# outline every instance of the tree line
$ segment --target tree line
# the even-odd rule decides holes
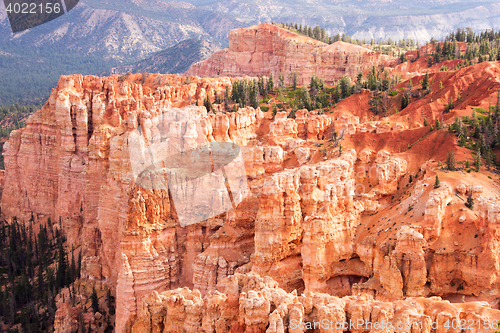
[[[35,104],[44,103],[48,98],[52,88],[56,87],[61,75],[74,74],[95,74],[100,73],[109,68],[117,65],[117,61],[103,58],[98,55],[83,55],[77,52],[69,52],[63,47],[54,44],[49,48],[26,47],[26,45],[18,45],[16,41],[2,40],[1,50],[6,54],[0,57],[0,68],[10,70],[2,70],[2,78],[0,82],[0,106],[10,105],[14,103],[27,104]]]
[[[474,166],[478,172],[482,164],[481,159],[485,160],[485,166],[489,169],[496,166],[497,157],[493,152],[494,149],[500,148],[500,90],[497,94],[497,101],[495,106],[491,106],[488,111],[478,108],[474,110],[472,116],[464,116],[460,118],[456,117],[454,122],[448,129],[457,135],[458,139],[458,145],[470,149],[474,151]]]
[[[35,220],[33,215],[28,223],[19,223],[15,216],[10,223],[4,220],[0,222],[0,319],[4,324],[11,325],[20,324],[22,332],[43,332],[50,331],[53,325],[56,308],[55,298],[61,289],[68,286],[80,277],[81,261],[81,254],[74,251],[67,252],[64,246],[65,238],[59,220],[59,225],[53,224],[49,216],[46,222],[39,224],[39,231],[35,233]]]
[[[322,28],[318,26],[312,27],[305,25],[294,23],[285,23],[281,22],[279,26],[302,35],[309,37],[328,44],[331,44],[335,42],[340,41],[358,45],[365,45],[369,44],[373,47],[378,46],[379,48],[383,45],[396,46],[407,49],[416,47],[420,44],[412,39],[404,39],[396,41],[390,38],[387,40],[380,40],[377,42],[372,38],[369,42],[365,39],[361,40],[352,38],[348,35],[344,33],[340,34],[340,33],[331,36]]]

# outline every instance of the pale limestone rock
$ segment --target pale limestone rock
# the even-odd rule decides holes
[[[419,323],[407,330],[416,333],[429,333],[433,322],[444,326],[447,320],[451,322],[464,318],[471,319],[480,318],[487,321],[496,320],[500,314],[500,310],[492,309],[486,304],[480,302],[464,303],[451,303],[436,297],[427,298],[413,297],[395,302],[378,300],[365,296],[352,296],[340,298],[321,293],[307,292],[300,296],[295,293],[288,293],[277,287],[276,282],[251,273],[245,275],[237,274],[221,281],[218,285],[219,291],[202,300],[197,292],[186,289],[177,289],[159,294],[154,292],[145,298],[141,312],[133,327],[132,332],[158,331],[159,326],[168,331],[194,332],[193,318],[203,322],[202,331],[220,333],[229,331],[254,332],[305,332],[313,327],[314,323],[324,323],[320,332],[343,332],[342,323],[351,321],[350,331],[355,332],[378,331],[387,332],[376,328],[377,323],[390,323],[394,328],[399,323]],[[335,327],[336,322],[341,325]]]
[[[371,156],[375,153],[372,149],[366,148],[359,153],[358,157],[361,162],[365,163],[369,163],[371,160]]]
[[[423,223],[424,229],[424,235],[427,240],[434,239],[440,235],[442,230],[441,226],[447,205],[451,202],[453,193],[450,186],[444,182],[441,182],[441,187],[437,189],[433,189],[426,204],[425,209],[425,218]]]

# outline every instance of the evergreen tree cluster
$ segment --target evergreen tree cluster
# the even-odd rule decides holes
[[[446,161],[447,169],[451,171],[455,171],[456,165],[455,153],[452,149],[450,152],[449,150]]]
[[[285,75],[280,73],[278,78],[277,89],[274,88],[274,80],[272,74],[268,77],[260,77],[257,79],[241,79],[233,81],[230,93],[228,86],[224,95],[215,96],[214,104],[224,103],[224,109],[228,112],[235,112],[238,108],[249,106],[256,108],[264,101],[273,100],[272,108],[273,116],[279,111],[285,111],[287,103],[292,110],[291,117],[298,109],[317,110],[322,115],[324,108],[329,108],[335,103],[355,93],[356,86],[352,84],[350,77],[345,75],[332,87],[326,87],[322,79],[313,74],[311,78],[308,86],[298,86],[298,73],[293,72],[289,74],[289,86],[285,86]],[[275,99],[269,95],[276,93]],[[209,104],[209,99],[206,99],[205,104]],[[268,107],[264,106],[263,110],[268,110]]]
[[[312,27],[305,25],[294,23],[285,23],[281,22],[280,26],[284,28],[297,33],[320,41],[329,44],[340,41],[358,45],[365,45],[369,43],[374,47],[385,53],[383,54],[389,54],[391,48],[396,47],[407,49],[415,48],[419,44],[411,39],[403,39],[396,42],[390,38],[387,41],[383,40],[378,40],[376,45],[374,40],[367,42],[366,39],[361,40],[352,38],[344,33],[340,34],[340,33],[331,36],[322,28],[318,26]],[[382,49],[383,45],[387,45],[390,47]]]
[[[226,86],[225,91],[219,94],[215,93],[213,95],[213,103],[212,102],[210,97],[211,93],[207,91],[203,104],[209,112],[215,110],[213,104],[218,104],[222,104],[224,112],[236,112],[240,108],[250,106],[257,109],[264,98],[268,97],[268,94],[273,93],[274,89],[274,83],[272,74],[268,77],[260,77],[257,79],[239,79],[234,81],[231,86]]]
[[[485,159],[485,164],[488,169],[496,165],[496,157],[492,150],[500,148],[500,90],[497,95],[497,102],[495,106],[491,106],[489,111],[483,110],[479,110],[481,115],[474,111],[472,117],[466,116],[461,118],[456,117],[454,123],[449,127],[449,131],[455,133],[458,138],[458,145],[475,151],[475,157],[474,166],[478,172],[481,164],[481,158]]]
[[[62,233],[60,227],[54,226],[49,218],[45,224],[40,224],[38,233],[34,233],[34,219],[32,215],[29,225],[18,223],[15,216],[10,224],[4,221],[0,221],[0,273],[0,320],[7,324],[21,324],[22,332],[49,332],[53,324],[56,308],[55,298],[61,288],[68,286],[80,277],[81,257],[79,253],[77,259],[73,250],[70,257],[64,247],[65,237]]]
[[[440,62],[444,60],[451,60],[461,58],[459,51],[458,45],[456,40],[449,42],[446,39],[443,44],[439,43],[431,42],[434,46],[434,51],[431,57],[428,58],[428,65],[430,66],[436,63]]]
[[[255,108],[259,107],[260,103],[261,90],[262,88],[262,95],[265,97],[267,94],[267,81],[262,77],[257,80],[245,79],[233,81],[232,87],[231,102],[238,104],[240,108],[248,106]]]
[[[302,89],[301,99],[303,103],[303,107],[310,111],[313,110],[325,108],[329,108],[331,105],[331,101],[332,99],[325,87],[323,80],[317,76],[313,75],[310,80],[310,83],[308,89]]]
[[[313,28],[305,25],[303,27],[302,24],[298,25],[297,23],[283,23],[282,21],[281,26],[287,29],[309,37],[326,43],[331,44],[333,39],[329,36],[323,28],[317,26]]]
[[[429,66],[444,60],[462,59],[465,60],[465,66],[467,66],[474,63],[476,58],[478,62],[489,61],[496,61],[500,60],[500,32],[495,32],[494,29],[482,31],[478,33],[473,31],[471,28],[462,29],[458,28],[456,32],[452,32],[444,38],[442,45],[434,40],[431,40],[431,44],[435,45],[432,57],[429,58]],[[467,45],[465,53],[461,54],[458,47],[457,42],[465,42]]]
[[[357,76],[356,89],[357,93],[361,88],[368,89],[372,91],[386,91],[393,90],[396,84],[399,83],[399,77],[395,76],[389,77],[389,72],[382,68],[378,69],[373,65],[366,80],[364,80],[363,72],[359,72]]]
[[[445,40],[450,42],[455,40],[459,42],[474,43],[480,43],[484,41],[494,42],[500,39],[500,31],[495,33],[494,29],[481,31],[480,33],[476,32],[471,28],[469,27],[464,29],[458,28],[456,32],[452,32],[444,38]]]
[[[338,102],[341,96],[339,92],[339,88],[340,84],[333,88],[329,89],[326,88],[322,79],[313,74],[310,80],[309,86],[304,86],[297,89],[296,82],[292,79],[290,88],[292,97],[294,99],[291,103],[293,112],[299,109],[306,109],[309,111],[320,109],[321,114],[323,108],[328,108],[332,105],[332,101]]]
[[[362,72],[359,72],[357,76],[357,80],[355,85],[354,92],[358,92],[362,89],[367,89],[372,91],[369,103],[370,107],[370,111],[374,112],[376,115],[387,116],[390,96],[394,96],[398,93],[393,90],[400,80],[399,76],[395,76],[389,77],[389,73],[382,68],[378,69],[374,65],[369,73],[367,79],[365,80]],[[401,109],[403,109],[409,104],[411,92],[411,79],[409,82],[410,85],[409,89],[404,92],[402,98],[402,105]]]

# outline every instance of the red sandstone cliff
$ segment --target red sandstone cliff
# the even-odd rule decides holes
[[[264,23],[252,27],[233,30],[229,35],[229,48],[216,52],[207,60],[194,64],[184,75],[190,75],[214,77],[221,76],[237,77],[246,75],[251,76],[266,76],[273,74],[276,83],[279,74],[283,72],[287,86],[291,82],[289,74],[293,72],[297,72],[299,85],[308,84],[312,74],[321,77],[326,84],[331,84],[340,79],[343,75],[347,75],[354,79],[359,71],[368,71],[373,65],[390,64],[397,64],[396,60],[362,47],[342,42],[338,42],[328,45],[310,38],[289,31],[268,23]]]
[[[391,122],[366,122],[351,113],[339,111],[325,116],[299,109],[294,120],[279,112],[273,120],[259,109],[246,108],[234,113],[207,113],[206,108],[189,105],[204,98],[207,90],[222,92],[232,79],[185,78],[173,75],[133,76],[126,80],[74,75],[62,77],[44,107],[29,118],[26,128],[13,132],[4,149],[6,171],[1,206],[4,217],[16,216],[27,221],[33,212],[38,221],[60,219],[70,244],[83,250],[82,280],[109,286],[116,296],[116,332],[141,332],[146,330],[232,332],[292,332],[291,319],[304,322],[325,319],[365,318],[395,320],[445,321],[449,319],[500,318],[499,312],[488,307],[498,305],[500,281],[498,185],[483,178],[480,187],[469,188],[480,179],[464,173],[458,179],[437,169],[433,149],[401,153],[393,145],[407,146],[415,132],[421,138],[420,128],[409,129],[409,122],[394,116]],[[130,150],[138,124],[143,129],[148,147],[167,140],[174,145],[201,145],[216,141],[232,142],[241,146],[249,190],[234,209],[187,226],[181,226],[171,190],[141,188],[135,180]],[[342,154],[332,147],[322,152],[317,143],[327,145],[333,131],[345,131],[347,145]],[[192,182],[179,189],[189,202],[202,205],[191,199],[206,190],[219,187]],[[73,310],[61,300],[56,322],[56,332],[66,331]],[[456,192],[465,194],[469,189],[477,200],[476,210],[465,209]],[[432,187],[437,172],[443,184],[438,190]],[[443,130],[429,139],[449,138]],[[417,175],[411,185],[407,180],[408,174]],[[362,92],[343,103],[364,97]],[[442,139],[441,150],[451,143]],[[488,65],[493,78],[496,72]]]

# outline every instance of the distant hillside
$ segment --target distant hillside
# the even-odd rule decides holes
[[[47,99],[51,89],[55,87],[60,76],[64,74],[98,74],[110,68],[143,60],[155,53],[173,46],[186,39],[197,38],[208,40],[223,47],[227,45],[227,37],[230,30],[244,26],[242,22],[229,18],[224,15],[183,2],[155,0],[102,0],[83,0],[69,13],[53,21],[16,34],[12,34],[3,2],[0,3],[0,105],[41,103]]]
[[[181,42],[170,48],[157,52],[143,60],[129,65],[114,67],[104,73],[104,75],[128,73],[126,72],[137,73],[145,72],[150,73],[173,74],[182,73],[188,70],[191,64],[207,59],[211,54],[220,49],[216,44],[205,40],[193,38]]]

